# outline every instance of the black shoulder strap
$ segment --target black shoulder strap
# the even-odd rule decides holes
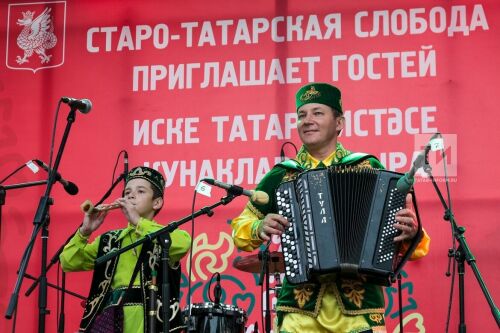
[[[289,170],[300,171],[298,172],[306,170],[295,160],[291,159],[284,161],[277,164],[273,167],[280,167]]]
[[[374,155],[358,152],[344,156],[339,162],[339,164],[348,165],[358,164],[368,159],[372,158],[378,161],[378,160]]]

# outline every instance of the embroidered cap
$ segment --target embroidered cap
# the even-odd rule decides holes
[[[300,88],[296,94],[296,111],[302,106],[309,103],[318,103],[323,104],[329,106],[338,111],[342,113],[342,108],[341,93],[339,89],[329,84],[325,83],[311,83]]]
[[[165,182],[164,178],[161,173],[151,168],[143,166],[139,166],[134,168],[127,174],[126,179],[127,184],[131,180],[137,178],[141,178],[146,180],[152,184],[156,188],[160,191],[161,195],[163,196],[165,186]]]

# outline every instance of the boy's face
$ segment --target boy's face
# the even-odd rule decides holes
[[[163,204],[163,200],[160,196],[160,198],[153,199],[153,191],[151,183],[144,179],[140,178],[136,178],[129,181],[126,185],[124,192],[124,198],[131,202],[134,206],[140,216],[142,217],[151,219],[154,215],[155,210],[157,210],[161,208]]]

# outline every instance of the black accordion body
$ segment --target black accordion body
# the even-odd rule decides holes
[[[287,218],[290,224],[280,238],[285,262],[285,274],[290,283],[300,283],[319,280],[323,277],[329,277],[332,273],[344,277],[365,277],[368,282],[389,286],[418,242],[418,236],[414,239],[410,249],[402,258],[399,254],[399,245],[392,240],[400,232],[393,227],[396,212],[405,207],[405,194],[396,190],[396,184],[401,174],[393,172],[364,167],[340,166],[333,166],[328,168],[308,170],[298,175],[296,179],[282,183],[276,191],[276,200],[279,213]],[[417,204],[413,195],[415,210]]]

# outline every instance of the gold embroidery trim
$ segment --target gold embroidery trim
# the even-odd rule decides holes
[[[313,291],[314,285],[309,284],[305,284],[297,287],[293,289],[294,297],[295,301],[296,301],[300,308],[303,308],[306,303],[310,300],[313,293]]]
[[[342,312],[342,313],[352,315],[366,314],[377,313],[384,313],[385,311],[384,307],[380,308],[372,308],[357,310],[347,310],[344,306],[340,293],[336,285],[337,284],[331,284],[334,289],[334,294],[337,299],[337,301]]]
[[[320,290],[316,299],[316,302],[315,307],[313,311],[307,311],[296,307],[286,306],[277,306],[276,309],[278,311],[290,313],[297,313],[306,315],[316,318],[320,310],[321,302],[326,290],[326,286],[325,284],[321,284],[320,286]]]
[[[248,202],[246,206],[253,214],[257,216],[258,219],[264,219],[265,215],[249,201]]]
[[[342,292],[349,301],[354,304],[360,309],[363,305],[364,295],[366,290],[363,287],[363,281],[359,280],[343,279],[341,282]]]

